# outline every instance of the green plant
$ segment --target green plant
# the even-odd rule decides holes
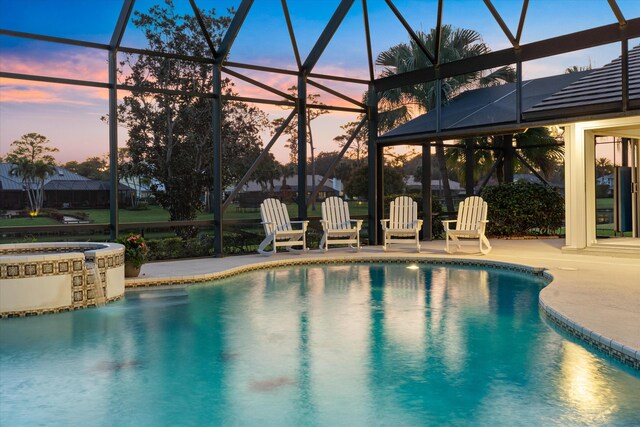
[[[117,239],[116,242],[125,246],[125,263],[129,263],[138,268],[146,261],[149,250],[144,238],[140,235],[131,233],[126,237]]]
[[[488,187],[483,190],[482,196],[488,204],[488,221],[487,231],[489,235],[500,236],[547,235],[552,235],[563,225],[564,217],[564,200],[558,192],[551,188],[541,184],[525,182],[517,182]]]

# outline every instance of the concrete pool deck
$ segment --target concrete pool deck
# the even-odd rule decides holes
[[[640,370],[640,260],[636,258],[621,258],[598,255],[568,254],[561,251],[564,239],[501,240],[491,239],[493,249],[489,255],[484,256],[477,252],[477,242],[467,242],[457,254],[444,253],[444,241],[422,242],[422,250],[419,255],[411,245],[393,245],[388,252],[384,252],[381,246],[365,246],[357,253],[349,249],[331,248],[326,254],[315,248],[304,254],[291,254],[284,251],[273,256],[249,255],[148,263],[143,266],[140,277],[126,280],[126,285],[129,290],[142,287],[165,285],[182,285],[216,279],[243,271],[272,266],[310,263],[323,261],[370,260],[380,261],[389,260],[426,261],[435,260],[516,264],[536,268],[543,268],[553,276],[553,281],[540,292],[540,306],[554,322],[572,334],[627,364]]]

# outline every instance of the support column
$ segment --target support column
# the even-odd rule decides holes
[[[473,139],[464,139],[465,149],[465,188],[467,197],[474,195],[474,183],[475,185],[474,176],[474,156]]]
[[[379,218],[377,208],[380,188],[378,186],[379,182],[378,175],[380,172],[378,169],[378,151],[376,145],[378,121],[378,103],[377,94],[374,87],[370,84],[368,90],[368,157],[368,226],[369,244],[374,245],[378,243],[378,236]]]
[[[421,162],[422,168],[422,193],[423,215],[423,240],[430,241],[433,239],[432,232],[432,223],[433,219],[432,210],[432,198],[431,175],[431,146],[430,141],[426,143],[422,144],[422,155]]]
[[[382,233],[381,235],[382,228],[380,223],[380,219],[384,218],[384,206],[385,202],[384,191],[384,147],[376,145],[376,155],[375,159],[376,163],[376,170],[375,183],[377,196],[375,202],[376,220],[375,224],[376,230],[377,244],[382,244]]]
[[[109,76],[109,149],[110,191],[110,220],[109,227],[111,240],[117,239],[119,234],[119,215],[118,192],[119,187],[118,166],[118,149],[117,126],[118,122],[117,115],[117,49],[111,49],[108,54]]]
[[[213,204],[212,208],[214,219],[214,255],[217,257],[223,257],[223,220],[222,197],[222,168],[221,164],[222,150],[222,127],[221,72],[221,64],[214,64],[213,69],[213,87],[214,97],[212,101],[213,163],[213,186],[212,190],[213,194]]]
[[[306,190],[307,188],[306,178],[307,172],[306,168],[307,150],[307,84],[304,70],[298,77],[298,216],[300,220],[306,220],[307,216]]]
[[[504,152],[503,168],[504,174],[504,183],[512,183],[514,179],[514,148],[512,144],[512,140],[513,136],[511,134],[507,135],[502,135],[502,144]]]
[[[566,125],[564,134],[565,144],[565,224],[566,244],[565,249],[571,249],[573,250],[585,248],[587,240],[586,231],[586,212],[587,208],[586,197],[586,176],[585,169],[586,159],[584,135],[584,129],[576,127],[576,124]]]

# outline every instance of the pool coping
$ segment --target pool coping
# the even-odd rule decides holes
[[[345,251],[337,255],[326,253],[307,253],[299,258],[292,258],[287,254],[279,255],[275,258],[245,256],[252,260],[239,265],[220,268],[220,271],[211,271],[206,273],[157,277],[147,277],[126,279],[126,290],[130,291],[161,286],[183,286],[210,281],[214,281],[244,273],[263,269],[307,265],[363,263],[416,263],[432,265],[453,265],[490,267],[511,271],[516,271],[543,277],[547,284],[546,289],[551,285],[556,285],[556,275],[551,273],[548,268],[534,266],[529,262],[509,262],[475,256],[435,256],[422,253],[397,252],[378,254]],[[542,314],[563,330],[593,349],[599,351],[636,370],[640,370],[640,351],[607,336],[606,332],[591,329],[572,319],[553,306],[541,292],[539,296],[539,306]],[[203,261],[211,263],[219,259],[209,259]]]

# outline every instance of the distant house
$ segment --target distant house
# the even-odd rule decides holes
[[[431,186],[432,194],[437,197],[442,197],[444,194],[443,184],[442,180],[438,179],[431,179]],[[419,190],[422,188],[422,184],[415,180],[414,176],[409,176],[405,183],[407,190]],[[449,186],[454,196],[464,193],[465,189],[461,187],[460,183],[449,179]]]
[[[273,189],[268,185],[265,192],[260,184],[255,181],[248,181],[237,196],[238,209],[257,209],[264,199],[270,197],[274,197],[284,201],[293,201],[297,197],[298,191],[298,175],[287,177],[285,184],[283,179],[276,179],[273,183]],[[341,195],[343,186],[341,181],[337,179],[328,179],[324,185],[320,188],[316,201],[320,202],[328,197]],[[307,190],[307,195],[310,195],[315,186],[319,186],[323,177],[319,175],[308,175],[306,180]],[[231,188],[226,192],[230,193],[233,189]]]
[[[55,173],[47,178],[44,185],[44,208],[108,208],[110,201],[109,197],[110,191],[109,181],[92,180],[60,167],[55,166]],[[28,197],[21,179],[11,174],[12,163],[0,163],[0,209],[8,209],[17,210],[26,208],[28,204]],[[126,206],[130,198],[130,193],[134,190],[120,183],[118,191],[119,204]]]

